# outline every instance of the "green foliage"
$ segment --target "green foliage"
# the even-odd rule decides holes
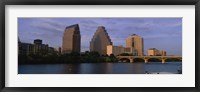
[[[127,53],[121,53],[120,56],[129,56],[129,54]]]
[[[41,54],[35,55],[34,54],[28,55],[19,55],[19,64],[38,64],[55,63],[95,63],[112,62],[117,62],[118,60],[112,53],[110,56],[106,55],[102,56],[97,52],[93,51],[91,52],[87,51],[84,53],[80,53],[82,54],[75,52],[74,52],[66,54],[59,55],[55,54],[49,55],[39,55]]]

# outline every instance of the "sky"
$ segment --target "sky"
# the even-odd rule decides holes
[[[80,31],[81,35],[81,50],[82,52],[87,51],[89,51],[89,44],[93,36],[96,31],[98,26],[104,26],[114,45],[118,46],[121,45],[125,46],[126,44],[126,38],[132,34],[136,34],[144,38],[144,53],[147,54],[147,50],[150,48],[155,48],[159,50],[166,50],[168,56],[169,55],[182,55],[182,18],[18,18],[18,35],[21,42],[29,43],[33,43],[34,38],[35,39],[40,39],[44,42],[43,43],[55,48],[62,47],[62,39],[65,28],[66,27],[75,24],[79,24]]]

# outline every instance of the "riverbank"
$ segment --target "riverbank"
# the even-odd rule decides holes
[[[33,55],[35,54],[29,55],[19,55],[18,58],[18,64],[70,64],[87,63],[118,63],[125,62],[129,63],[130,61],[129,59],[125,58],[123,58],[119,60],[115,55],[111,54],[110,56],[106,55],[101,55],[97,52],[86,52],[81,54],[79,53],[73,52],[73,53],[58,55],[54,54],[56,55]],[[140,62],[144,63],[144,60],[142,59],[136,58],[135,60],[134,58],[134,63],[136,62]],[[149,62],[152,61],[157,62],[161,62],[161,60],[156,59],[152,59],[150,60],[149,58]],[[178,62],[179,62],[179,61],[175,59],[172,59],[168,61]]]

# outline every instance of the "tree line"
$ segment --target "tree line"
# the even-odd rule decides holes
[[[86,51],[84,53],[70,52],[72,53],[57,55],[59,54],[45,55],[34,54],[26,55],[19,55],[18,58],[18,63],[21,64],[49,64],[56,63],[54,64],[59,63],[94,63],[111,62],[118,62],[118,60],[112,53],[110,56],[106,55],[101,55],[97,52],[93,51],[92,52]]]

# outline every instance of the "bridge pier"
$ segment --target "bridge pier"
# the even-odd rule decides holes
[[[132,63],[135,61],[133,59],[129,59],[131,64]]]
[[[165,62],[165,59],[160,59],[162,60],[162,64],[166,63]]]
[[[148,63],[148,59],[144,59],[145,63]]]

